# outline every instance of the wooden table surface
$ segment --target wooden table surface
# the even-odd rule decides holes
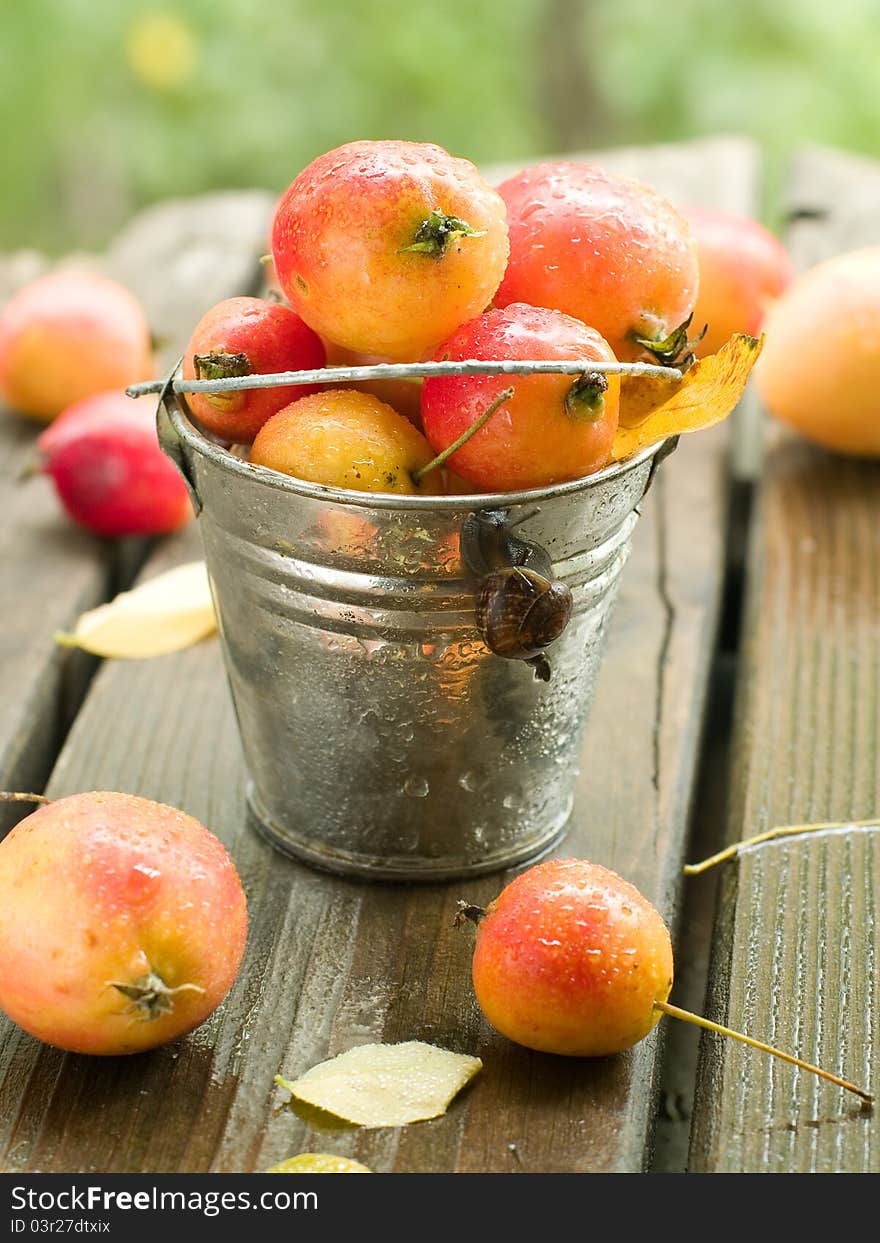
[[[76,1057],[42,1045],[0,1017],[0,1169],[53,1172],[259,1171],[298,1151],[331,1151],[356,1157],[377,1171],[879,1171],[880,1125],[853,1097],[757,1053],[665,1019],[647,1040],[615,1059],[573,1060],[530,1053],[496,1036],[478,1014],[469,980],[470,940],[451,928],[457,899],[487,902],[505,876],[423,887],[362,884],[321,874],[276,854],[247,822],[240,750],[217,640],[154,661],[99,661],[55,644],[52,635],[124,585],[201,554],[198,524],[154,545],[97,541],[64,520],[45,480],[17,481],[37,430],[23,419],[0,418],[0,591],[4,600],[0,650],[0,787],[63,794],[86,789],[122,789],[177,805],[210,825],[232,851],[248,895],[251,927],[245,962],[229,998],[204,1026],[177,1044],[124,1060]],[[571,827],[557,854],[589,856],[630,878],[658,905],[674,931],[677,977],[672,999],[878,1089],[876,964],[880,961],[880,837],[871,828],[815,834],[753,848],[719,872],[684,880],[682,862],[776,824],[872,817],[880,806],[880,467],[830,457],[767,424],[750,393],[728,425],[687,439],[664,464],[642,510],[589,723]],[[222,194],[156,206],[135,219],[103,256],[104,266],[141,296],[167,360],[178,354],[200,314],[221,297],[258,290],[272,194]],[[275,1083],[357,1043],[419,1039],[481,1056],[485,1069],[442,1118],[404,1128],[364,1130],[294,1113]],[[795,152],[777,202],[797,265],[880,239],[880,165],[830,150]],[[766,190],[760,153],[745,139],[721,137],[675,146],[602,152],[601,162],[651,181],[681,204],[701,202],[759,215]],[[0,298],[41,269],[41,257],[23,252],[0,261]],[[4,828],[23,811],[5,807]]]

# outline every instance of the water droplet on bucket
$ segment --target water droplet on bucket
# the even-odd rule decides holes
[[[404,783],[403,788],[404,793],[411,797],[420,798],[426,797],[429,792],[429,782],[423,777],[413,774],[408,777]]]
[[[478,782],[477,775],[472,771],[466,771],[459,777],[458,782],[461,788],[468,792],[474,792],[478,787]]]

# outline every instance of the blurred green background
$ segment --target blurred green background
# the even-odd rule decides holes
[[[764,143],[775,169],[794,144],[820,141],[874,153],[880,128],[880,2],[876,0],[735,0],[724,5],[695,0],[328,0],[0,0],[0,118],[6,155],[0,210],[0,247],[36,246],[52,251],[101,245],[137,207],[160,197],[242,185],[282,189],[311,158],[328,148],[357,137],[400,137],[434,141],[479,162],[527,160],[537,154],[679,138],[721,131],[749,133]]]

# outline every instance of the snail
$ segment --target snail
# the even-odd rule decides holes
[[[553,579],[550,558],[543,549],[513,535],[504,511],[484,511],[470,516],[463,532],[462,551],[473,570],[484,575],[478,590],[475,611],[476,626],[487,647],[498,656],[522,660],[532,665],[537,679],[548,682],[552,671],[543,650],[559,637],[570,619],[573,601],[570,589],[561,581]]]
[[[533,664],[537,678],[548,682],[551,669],[542,650],[559,637],[570,619],[573,595],[563,582],[551,580],[533,570],[519,566],[510,566],[493,572],[483,580],[476,602],[476,625],[489,649],[499,656],[527,661]]]

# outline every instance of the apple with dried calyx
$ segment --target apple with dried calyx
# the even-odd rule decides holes
[[[280,202],[273,222],[272,249],[277,280],[293,308],[322,338],[346,349],[400,361],[423,357],[463,322],[482,311],[490,302],[502,278],[509,251],[503,201],[468,160],[456,158],[435,144],[397,141],[357,141],[322,154],[295,178]]]
[[[607,464],[617,426],[620,384],[619,376],[590,371],[590,363],[608,364],[616,361],[608,344],[596,330],[561,312],[523,304],[513,304],[501,309],[493,309],[460,327],[437,351],[438,360],[551,360],[584,361],[581,375],[541,374],[518,376],[444,376],[425,379],[422,392],[422,420],[426,436],[437,453],[446,450],[483,417],[488,407],[507,389],[513,390],[505,405],[448,458],[450,469],[482,491],[511,491],[536,488],[587,476]]]
[[[184,355],[183,375],[186,380],[218,380],[252,375],[318,369],[324,366],[326,355],[322,342],[294,311],[278,302],[252,297],[236,297],[218,303],[205,314],[194,331]],[[207,430],[226,441],[242,444],[251,443],[263,424],[282,408],[298,398],[319,391],[320,384],[276,386],[214,393],[188,393],[185,398],[190,411]]]
[[[494,302],[499,307],[520,302],[559,310],[592,326],[604,337],[619,360],[630,361],[653,356],[660,362],[674,364],[688,353],[687,331],[697,296],[699,278],[696,245],[685,217],[653,187],[590,164],[563,161],[540,163],[506,180],[498,189],[506,204],[511,257]]]
[[[247,926],[246,900],[236,868],[221,842],[194,818],[168,805],[118,792],[86,792],[51,801],[20,821],[0,844],[0,1007],[22,1028],[45,1042],[73,1052],[108,1055],[139,1052],[174,1040],[203,1022],[218,1006],[233,983],[244,952]]]

